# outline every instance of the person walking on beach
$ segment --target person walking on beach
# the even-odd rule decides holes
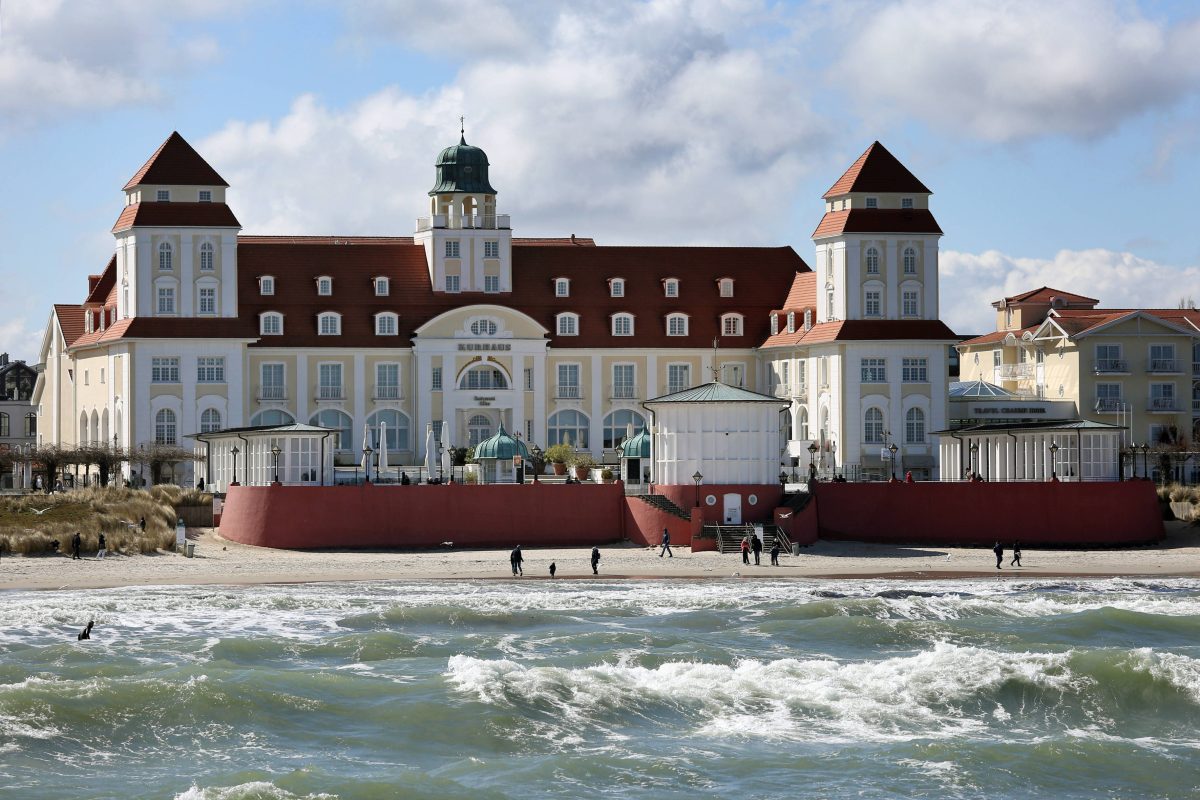
[[[756,566],[760,566],[760,558],[763,547],[762,541],[759,536],[752,534],[750,538],[754,556],[754,562]]]
[[[106,536],[101,532],[98,537],[98,545],[97,560],[106,557]]]
[[[1002,569],[1003,549],[1001,543],[997,541],[994,546],[993,549],[996,559],[996,569]]]
[[[72,560],[77,560],[81,558],[81,535],[77,530],[72,539],[72,549],[73,553]]]
[[[780,546],[778,540],[776,540],[773,545],[770,552],[772,566],[779,566],[778,558],[780,553]]]
[[[748,536],[744,536],[740,544],[740,548],[742,557],[743,564],[748,565],[749,563],[749,559],[750,545]]]
[[[513,575],[519,575],[523,576],[523,556],[520,545],[517,545],[511,553],[510,555],[510,559]]]
[[[601,556],[600,552],[597,547],[593,547],[591,554],[591,565],[594,575],[598,575],[598,566]]]
[[[1012,548],[1013,556],[1009,566],[1021,566],[1021,551],[1019,542],[1014,542]]]
[[[673,554],[670,547],[670,535],[668,529],[664,527],[661,542],[660,559],[665,554],[673,558]]]
[[[551,562],[549,569],[550,577],[553,579],[556,573],[556,562]]]

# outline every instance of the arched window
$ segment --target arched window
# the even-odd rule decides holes
[[[200,270],[210,271],[214,269],[214,246],[209,242],[204,242],[200,248]]]
[[[622,278],[613,278],[609,280],[610,290],[610,296],[616,298],[625,297],[625,280]]]
[[[668,278],[663,280],[664,294],[665,296],[674,298],[679,296],[680,281],[675,278]]]
[[[109,417],[109,413],[107,408],[105,408],[101,416],[100,444],[107,444],[110,442]]]
[[[879,251],[874,247],[869,247],[866,252],[866,273],[876,275],[880,273],[880,264]]]
[[[684,314],[677,313],[668,315],[667,320],[667,336],[688,336],[688,317]]]
[[[556,319],[557,323],[556,327],[558,336],[573,336],[578,335],[579,325],[579,315],[572,313],[567,312],[556,315]]]
[[[341,331],[341,315],[335,312],[326,312],[318,315],[318,331],[319,335],[340,335]]]
[[[382,312],[376,315],[375,321],[376,335],[381,336],[393,336],[398,334],[398,318],[397,314],[390,312]]]
[[[645,422],[644,417],[635,411],[626,409],[618,409],[607,415],[603,421],[604,449],[610,449],[616,447],[623,441],[637,432]]]
[[[289,413],[280,409],[267,409],[257,413],[251,419],[250,426],[277,426],[294,424],[295,420]]]
[[[167,242],[161,242],[158,248],[159,264],[159,269],[165,271],[169,271],[173,269],[172,259],[173,253],[171,245]]]
[[[589,418],[578,410],[567,409],[556,412],[549,417],[548,422],[547,441],[549,445],[558,444],[568,444],[579,449],[585,449],[589,447]]]
[[[467,423],[468,431],[468,446],[473,448],[492,435],[491,420],[485,415],[479,414],[469,418]]]
[[[914,248],[910,247],[906,247],[903,252],[903,270],[904,274],[916,274],[916,253]]]
[[[169,409],[160,409],[157,413],[155,419],[155,443],[161,445],[175,445],[177,442],[177,427],[176,416],[173,410]]]
[[[718,280],[719,296],[725,298],[734,297],[734,281],[730,278],[723,278]]]
[[[99,420],[99,416],[97,411],[93,410],[91,416],[91,422],[89,434],[89,441],[93,444],[101,443],[100,437]]]
[[[926,432],[925,413],[921,408],[913,407],[906,412],[905,425],[906,432],[905,439],[906,443],[915,444],[923,444],[926,439]]]
[[[743,316],[740,314],[733,313],[722,315],[721,326],[722,336],[743,336]]]
[[[634,333],[634,319],[632,315],[627,313],[619,313],[612,316],[612,336],[632,336]]]
[[[367,419],[371,444],[372,448],[377,451],[380,449],[380,438],[381,422],[386,430],[387,449],[391,452],[410,449],[409,438],[410,425],[408,417],[401,412],[393,409],[383,409],[372,414]]]
[[[882,444],[884,441],[884,433],[883,414],[880,409],[873,407],[867,409],[864,416],[864,442],[868,444]]]
[[[501,390],[509,388],[507,377],[501,370],[491,365],[483,364],[471,368],[460,377],[459,388],[465,390],[480,390],[497,389]]]
[[[809,429],[809,420],[807,408],[802,406],[800,409],[799,418],[799,434],[798,438],[801,440],[810,440]]]
[[[86,412],[81,412],[77,434],[77,441],[80,446],[83,446],[87,444],[88,432],[88,420]]]
[[[570,293],[570,280],[566,278],[556,278],[554,281],[554,291],[556,297],[569,297]]]
[[[470,323],[469,329],[474,336],[495,336],[499,328],[495,320],[485,318],[475,320]]]
[[[787,333],[795,333],[795,311],[790,311],[787,315],[787,328],[786,326]]]
[[[283,314],[276,312],[265,312],[260,315],[260,335],[283,335]]]
[[[206,410],[201,414],[200,427],[200,433],[209,433],[218,431],[222,429],[221,413],[216,409],[211,408]]]
[[[353,449],[352,434],[352,418],[344,412],[337,409],[324,409],[311,417],[310,424],[331,429],[336,431],[330,438],[334,449],[345,450]]]

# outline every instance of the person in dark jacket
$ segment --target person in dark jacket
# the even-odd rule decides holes
[[[98,538],[98,550],[96,558],[99,559],[106,557],[106,538],[103,533],[99,533]]]
[[[81,535],[77,530],[72,539],[72,560],[77,560],[81,558]]]
[[[1019,542],[1014,542],[1012,549],[1013,556],[1009,566],[1021,566],[1021,551]]]
[[[510,556],[510,561],[512,568],[513,575],[523,575],[523,556],[520,545],[517,545],[511,553]]]
[[[996,569],[1002,569],[1003,549],[1001,543],[997,541],[993,548],[993,552],[996,558]]]
[[[756,566],[760,566],[760,558],[763,547],[762,541],[760,537],[756,535],[751,535],[751,543],[754,555],[754,562]]]
[[[549,569],[550,577],[554,579],[556,572],[556,562],[551,562]]]
[[[601,554],[597,547],[593,547],[591,554],[591,565],[594,575],[598,575],[598,564],[601,558]]]
[[[772,566],[779,566],[778,558],[780,553],[780,545],[776,540],[770,552]]]
[[[673,553],[671,552],[670,541],[670,535],[668,529],[664,527],[662,535],[661,542],[660,558],[665,554],[673,558]]]

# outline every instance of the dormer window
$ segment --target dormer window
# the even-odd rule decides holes
[[[574,336],[578,335],[578,322],[579,318],[577,314],[566,312],[556,315],[556,327],[558,336]]]
[[[570,293],[570,281],[566,278],[556,278],[554,281],[554,291],[556,297],[569,297]]]
[[[667,336],[688,336],[688,316],[681,313],[667,315]]]
[[[390,289],[390,282],[388,278],[384,277],[377,277],[373,279],[374,287],[374,292],[376,296],[388,296]]]
[[[770,331],[771,335],[776,335],[779,331],[779,322],[778,315],[774,314],[769,315],[770,327]]]
[[[664,292],[665,297],[679,297],[679,280],[674,278],[668,278],[663,280]]]
[[[612,316],[612,336],[632,336],[634,332],[634,319],[632,315],[627,313],[619,313]]]
[[[170,202],[170,194],[169,190],[159,189],[156,193],[156,198],[157,202]]]
[[[739,337],[743,335],[743,318],[741,314],[727,314],[721,316],[721,328],[723,336]]]
[[[868,209],[878,209],[878,198],[874,197],[867,197],[865,200],[865,207]]]
[[[260,276],[259,279],[260,291],[260,295],[265,296],[275,295],[275,280],[273,276]]]
[[[327,276],[319,276],[316,280],[318,295],[323,296],[328,296],[332,295],[332,278]]]
[[[199,190],[198,195],[198,201],[202,203],[208,203],[212,202],[212,194],[211,190]]]
[[[204,242],[200,248],[200,269],[203,271],[212,271],[214,268],[214,248],[211,242]]]
[[[803,323],[805,331],[811,330],[813,323],[813,309],[806,309],[804,312],[804,319]]]
[[[901,209],[914,209],[914,203],[913,198],[909,197],[901,198]]]
[[[614,278],[609,280],[610,290],[610,296],[616,298],[625,297],[625,281],[621,278]]]
[[[161,242],[158,248],[159,264],[159,269],[163,271],[169,271],[173,269],[173,251],[171,245],[166,242]]]
[[[718,280],[719,296],[725,298],[734,297],[734,281],[730,278],[722,278]]]
[[[283,335],[283,315],[277,312],[265,312],[260,315],[260,335]]]
[[[787,319],[787,325],[786,329],[789,334],[795,332],[795,312],[788,312]]]
[[[378,336],[394,336],[398,334],[398,315],[391,312],[381,312],[375,316],[375,334]]]
[[[323,336],[330,335],[340,335],[341,331],[341,315],[335,312],[326,312],[318,315],[318,333]]]

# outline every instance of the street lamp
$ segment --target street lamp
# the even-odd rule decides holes
[[[815,481],[816,475],[815,456],[819,449],[818,445],[814,441],[811,442],[807,449],[810,455],[810,462],[809,479],[810,483]]]
[[[969,446],[970,460],[970,470],[972,478],[973,478],[977,470],[977,460],[979,448],[978,443],[973,441]]]
[[[145,485],[146,481],[144,475],[146,467],[145,460],[145,453],[144,444],[139,444],[138,450],[139,452],[139,488]]]
[[[544,464],[542,460],[543,452],[539,446],[533,444],[530,448],[530,453],[533,460],[533,483],[539,483],[538,473],[544,468]]]
[[[703,479],[703,475],[698,471],[692,475],[692,477],[696,487],[696,501],[695,503],[696,507],[699,507],[699,488],[701,483]]]
[[[278,462],[280,453],[282,452],[278,445],[279,444],[274,444],[271,449],[274,461],[274,483],[279,484]]]
[[[896,456],[898,449],[897,445],[894,442],[887,448],[890,453],[891,469],[891,479],[895,481],[895,466]]]
[[[1059,449],[1059,447],[1056,442],[1050,445],[1049,448],[1051,459],[1052,474],[1051,479],[1052,481],[1057,480],[1056,473],[1056,454]]]
[[[238,485],[236,472],[237,466],[237,458],[240,452],[239,448],[235,445],[231,450],[233,469],[232,468],[233,476],[230,485]]]
[[[1150,448],[1149,442],[1144,442],[1141,446],[1143,454],[1143,475],[1144,479],[1149,480],[1150,478],[1148,467],[1148,455]]]
[[[374,451],[369,444],[363,447],[364,463],[364,483],[370,483],[370,467],[371,463],[370,461],[371,455]]]

